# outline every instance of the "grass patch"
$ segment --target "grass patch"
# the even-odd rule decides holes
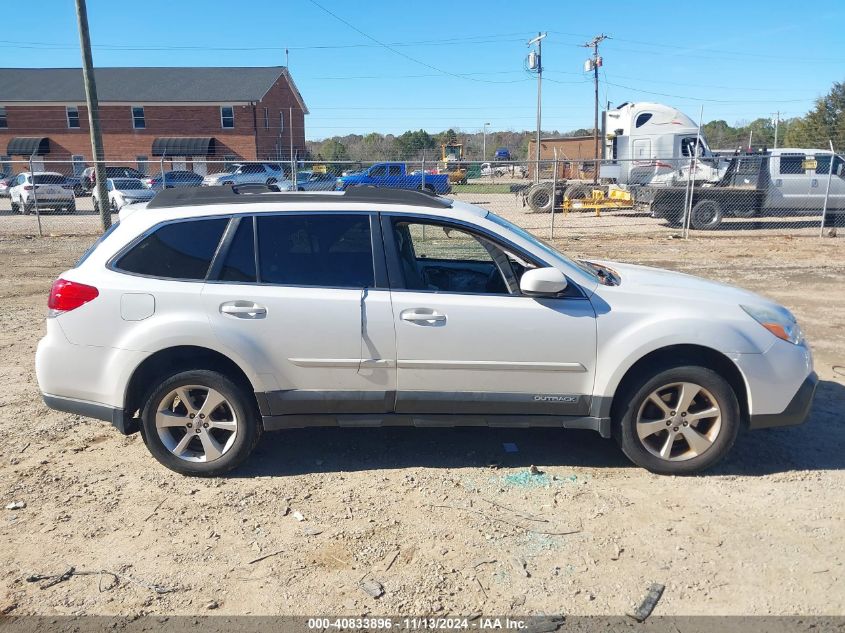
[[[452,193],[511,193],[511,184],[494,184],[490,183],[486,184],[477,184],[473,183],[464,185],[458,184],[452,185]]]

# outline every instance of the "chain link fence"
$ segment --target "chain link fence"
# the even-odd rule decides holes
[[[114,222],[120,209],[129,204],[148,201],[162,189],[179,187],[264,185],[284,191],[333,191],[362,185],[430,191],[485,208],[548,240],[573,236],[680,235],[694,239],[718,235],[749,237],[776,235],[830,237],[845,235],[845,161],[829,151],[775,150],[771,152],[696,159],[675,158],[601,162],[568,160],[496,162],[442,161],[246,162],[167,160],[140,165],[131,160],[106,163],[108,200],[98,201],[92,168],[77,163],[40,159],[8,162],[0,166],[0,235],[40,235],[101,234],[100,207],[111,208]]]

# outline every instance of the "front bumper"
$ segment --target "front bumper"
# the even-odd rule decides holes
[[[749,429],[755,429],[798,425],[805,422],[810,412],[814,395],[818,382],[818,375],[812,371],[800,386],[792,399],[782,412],[771,414],[751,414],[749,420]]]

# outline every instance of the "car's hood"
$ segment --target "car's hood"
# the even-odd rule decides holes
[[[155,192],[151,189],[134,189],[130,190],[118,190],[117,193],[120,193],[123,197],[128,198],[150,198],[154,196]]]
[[[621,277],[620,288],[646,296],[656,296],[673,299],[690,299],[696,302],[728,303],[734,305],[748,304],[763,305],[779,310],[786,309],[769,299],[744,289],[691,275],[652,267],[608,261],[590,260],[595,263],[613,270]]]

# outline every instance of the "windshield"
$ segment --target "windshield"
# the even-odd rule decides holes
[[[35,184],[64,184],[65,180],[64,176],[57,174],[36,174],[34,177]]]
[[[136,179],[114,179],[113,182],[116,189],[121,190],[133,190],[144,189],[143,185],[141,181]]]
[[[600,280],[594,269],[582,262],[571,259],[557,250],[550,244],[543,239],[539,238],[520,227],[489,211],[486,218],[497,224],[512,231],[542,251],[551,258],[572,266],[575,266],[597,282],[601,281]]]

